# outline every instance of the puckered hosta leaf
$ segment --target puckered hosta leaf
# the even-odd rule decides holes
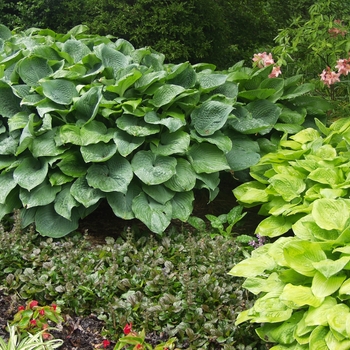
[[[305,324],[308,326],[319,326],[317,325],[328,326],[327,315],[336,304],[337,306],[337,302],[335,298],[329,296],[327,297],[326,297],[322,304],[317,307],[310,307],[306,314],[305,320]]]
[[[198,80],[200,87],[200,89],[204,91],[204,92],[208,92],[215,89],[216,88],[225,83],[228,77],[228,75],[224,74],[209,74],[205,73],[203,74],[199,74]]]
[[[81,127],[80,131],[81,141],[82,145],[84,146],[92,144],[96,144],[100,142],[104,142],[107,143],[113,138],[115,130],[113,129],[107,129],[106,125],[104,123],[96,121],[97,120],[91,120],[91,121]]]
[[[2,24],[0,24],[0,38],[4,40],[10,39],[12,35],[11,31],[6,26]]]
[[[350,339],[349,341],[346,336],[346,338],[341,337],[340,338],[338,334],[335,335],[335,331],[329,331],[326,336],[325,338],[326,346],[327,344],[327,349],[338,350],[346,350],[350,349]]]
[[[266,192],[266,185],[263,184],[257,181],[250,181],[236,187],[233,191],[233,193],[239,202],[246,204],[252,204],[256,205],[260,203],[264,203],[269,201],[269,196]]]
[[[129,58],[122,53],[105,44],[102,44],[95,48],[97,55],[102,61],[104,67],[110,67],[113,69],[114,75],[116,75],[118,71],[126,67],[129,63]]]
[[[198,135],[194,130],[191,130],[191,138],[195,140],[199,143],[206,142],[216,145],[219,149],[225,153],[229,152],[232,149],[233,143],[229,137],[225,135],[219,130],[215,132],[212,135],[203,137]]]
[[[265,219],[261,221],[257,227],[255,232],[260,235],[262,236],[273,237],[277,237],[289,231],[294,223],[296,219],[292,217],[280,216],[270,216]]]
[[[151,111],[146,113],[144,119],[147,123],[151,124],[160,125],[164,125],[168,128],[170,132],[174,132],[181,128],[182,126],[186,125],[185,117],[183,113],[177,113],[169,111],[166,113],[167,117],[159,116],[155,111]]]
[[[259,100],[264,100],[270,97],[276,93],[276,91],[275,89],[267,88],[264,89],[260,88],[261,89],[247,90],[239,92],[238,96],[243,99],[250,100],[250,101]]]
[[[163,156],[154,154],[150,151],[140,151],[135,154],[131,162],[132,168],[136,176],[144,183],[148,185],[155,185],[163,183],[170,179],[174,175],[176,171],[176,167],[177,163],[176,158],[168,156]]]
[[[222,102],[211,100],[209,100],[202,103],[198,108],[194,109],[191,115],[191,119],[195,129],[202,136],[212,135],[216,131],[222,128],[222,126],[226,123],[228,115],[229,115],[233,108],[231,105],[226,104]]]
[[[136,117],[131,115],[124,115],[117,119],[117,125],[120,129],[125,131],[129,134],[133,136],[142,137],[158,133],[160,129],[161,128],[157,125],[148,124],[143,118]]]
[[[67,152],[59,156],[62,159],[57,165],[59,168],[65,175],[77,178],[82,176],[86,174],[87,170],[87,166],[82,157],[80,153],[76,152]]]
[[[174,197],[175,193],[163,185],[164,184],[150,186],[143,184],[142,187],[143,192],[144,192],[150,197],[156,201],[162,204],[164,204],[170,200]]]
[[[10,192],[6,198],[6,201],[2,204],[1,202],[0,205],[0,221],[7,214],[12,213],[14,210],[22,207],[22,204],[19,198],[19,187],[15,188],[11,191]],[[23,222],[20,223],[23,224]]]
[[[162,133],[159,141],[156,145],[153,143],[149,144],[153,153],[161,155],[166,156],[174,154],[184,154],[188,150],[190,143],[190,135],[182,130],[179,130],[173,133],[165,132]]]
[[[295,124],[287,124],[281,123],[277,123],[274,125],[274,129],[281,132],[289,134],[295,134],[300,131],[303,130],[303,126]]]
[[[56,112],[60,115],[66,115],[70,112],[65,108],[67,107],[54,102],[48,98],[44,98],[36,103],[35,104],[36,108],[39,115],[43,118],[45,117],[45,114],[52,112]]]
[[[99,189],[104,192],[119,192],[126,193],[128,186],[131,181],[133,177],[133,172],[130,163],[124,158],[118,155],[116,155],[110,159],[106,162],[102,164],[94,164],[90,166],[87,172],[86,178],[89,186],[94,188]]]
[[[115,131],[114,136],[113,138],[118,150],[119,154],[125,157],[127,156],[144,143],[145,139],[146,138],[142,137],[133,136],[119,129]]]
[[[210,144],[203,143],[201,144],[196,144],[191,147],[188,153],[189,160],[194,170],[198,173],[211,173],[218,172],[222,170],[229,170],[230,168],[228,164],[224,153],[214,145]]]
[[[53,72],[52,69],[48,63],[47,60],[41,57],[34,56],[30,56],[22,59],[17,66],[18,72],[21,78],[24,82],[30,86],[34,86],[38,85],[38,81],[42,78],[49,76]]]
[[[165,105],[173,101],[175,98],[177,96],[184,91],[185,91],[185,88],[181,86],[177,85],[169,84],[164,84],[155,91],[153,98],[150,102],[151,103],[156,107],[160,107]]]
[[[21,111],[21,107],[20,105],[21,99],[14,95],[14,94],[10,86],[6,83],[2,81],[0,81],[0,115],[5,118],[10,118],[16,114],[17,113]]]
[[[131,182],[128,187],[127,192],[124,194],[120,192],[111,192],[106,194],[107,200],[115,215],[125,220],[130,220],[135,217],[132,208],[132,202],[134,198],[140,194],[141,190],[137,185]]]
[[[15,130],[22,129],[27,125],[28,121],[28,113],[26,112],[20,112],[18,113],[17,113],[8,120],[9,131],[11,132]]]
[[[297,240],[291,241],[286,244],[284,248],[284,253],[285,259],[289,267],[290,267],[299,273],[303,275],[312,277],[316,274],[316,270],[313,265],[315,263],[326,259],[327,258],[326,254],[321,247],[319,243]]]
[[[62,49],[62,51],[67,53],[72,57],[74,62],[76,63],[80,61],[85,56],[92,52],[91,51],[83,42],[75,39],[69,39],[63,44]]]
[[[44,133],[33,138],[31,145],[31,151],[34,157],[38,157],[55,156],[61,154],[66,150],[64,149],[66,148],[57,146],[54,138],[56,133],[57,128],[48,131]]]
[[[0,154],[3,155],[15,155],[16,153],[19,142],[18,138],[13,138],[11,135],[7,136],[7,133],[0,136]]]
[[[300,197],[300,194],[305,190],[306,186],[304,178],[289,175],[285,174],[276,174],[270,178],[270,183],[272,188],[279,194],[280,194],[285,201],[289,202],[296,198]]]
[[[333,308],[329,309],[329,311],[326,316],[329,326],[330,330],[334,330],[342,335],[347,338],[348,338],[348,336],[346,328],[346,321],[350,314],[349,307],[343,303],[342,303],[335,305]]]
[[[178,219],[184,222],[186,222],[191,214],[193,210],[194,193],[191,191],[187,192],[184,192],[176,193],[174,197],[171,199],[172,211],[172,218],[174,219]]]
[[[188,161],[182,158],[178,158],[176,168],[175,173],[169,180],[164,183],[164,185],[173,191],[178,192],[184,192],[189,191],[193,189],[196,183],[196,174],[191,165]]]
[[[232,114],[233,114],[237,117],[234,119],[230,119],[229,124],[232,127],[237,131],[244,134],[252,134],[259,133],[262,135],[269,133],[272,129],[276,123],[279,117],[281,110],[277,105],[267,100],[258,100],[250,103],[245,106],[239,106],[233,110]]]
[[[35,219],[36,229],[42,236],[46,236],[55,238],[59,238],[64,236],[70,233],[78,228],[79,215],[72,215],[71,220],[69,220],[57,214],[55,210],[53,205],[47,205],[42,207],[38,207],[35,215]]]
[[[63,217],[69,220],[71,219],[72,209],[80,205],[73,196],[70,191],[70,185],[64,187],[56,197],[54,205],[54,208],[57,213]]]
[[[28,157],[23,159],[19,165],[14,171],[13,175],[14,179],[19,186],[28,190],[29,191],[40,184],[43,183],[47,175],[48,169],[48,164],[46,160],[40,159],[41,160],[30,157]]]
[[[61,186],[51,186],[51,184],[45,181],[30,191],[26,190],[21,188],[19,196],[21,200],[24,207],[27,208],[39,206],[43,206],[51,203],[55,200],[56,194],[61,190]]]
[[[329,350],[325,340],[329,331],[328,327],[318,326],[312,331],[312,332],[310,336],[309,345],[308,349],[313,350]]]
[[[288,283],[284,288],[282,294],[280,295],[280,299],[284,304],[293,309],[298,309],[302,306],[307,305],[317,307],[321,305],[324,300],[324,297],[316,297],[312,292],[311,288],[299,285],[300,286],[296,286],[292,284]]]
[[[124,73],[115,83],[115,85],[110,85],[106,87],[106,91],[111,91],[118,94],[120,96],[124,96],[125,91],[135,83],[142,75],[141,71],[135,68],[133,68],[130,73],[128,69],[127,70],[126,68],[127,72],[120,71]]]
[[[11,191],[13,189],[16,187],[17,183],[15,180],[13,176],[13,172],[4,172],[0,174],[0,203],[5,203],[7,197]]]
[[[230,166],[231,170],[236,171],[247,169],[252,166],[258,163],[260,159],[260,151],[259,146],[257,142],[250,139],[244,135],[240,135],[232,139],[232,146],[230,150],[226,155],[227,161]]]
[[[327,259],[319,261],[320,262],[314,262],[313,265],[317,271],[319,271],[325,278],[329,278],[341,271],[347,265],[350,260],[350,256],[344,256],[336,260]]]
[[[117,149],[116,143],[112,143],[106,144],[102,142],[98,142],[100,143],[83,146],[80,148],[81,152],[83,158],[86,163],[93,162],[104,162],[108,160],[116,153]]]
[[[309,142],[314,141],[320,138],[320,136],[319,132],[315,129],[311,128],[306,128],[308,129],[304,129],[298,133],[290,136],[291,139],[300,143],[301,144],[305,144]]]
[[[142,192],[132,200],[132,209],[134,213],[136,218],[143,222],[151,231],[155,233],[162,234],[170,223],[172,216],[172,206],[168,201],[165,205],[158,203],[144,193]]]
[[[314,170],[308,175],[308,179],[310,179],[323,184],[327,184],[331,186],[332,187],[334,187],[341,184],[344,180],[343,176],[342,175],[341,169],[330,167],[321,167]]]
[[[74,97],[78,97],[78,93],[75,85],[72,81],[61,79],[57,79],[55,80],[50,80],[44,81],[41,85],[43,89],[43,94],[48,98],[54,102],[61,105],[68,105],[72,103]]]
[[[314,201],[311,213],[314,219],[318,226],[324,229],[329,230],[335,229],[340,231],[344,230],[346,224],[350,214],[349,213],[348,207],[345,202],[341,199],[332,199],[322,198]]]
[[[94,119],[98,111],[99,105],[102,98],[102,87],[92,87],[74,102],[74,105],[76,113],[76,119],[82,119],[87,122]]]
[[[269,278],[255,277],[251,277],[247,278],[243,284],[243,287],[251,292],[256,295],[257,295],[262,292],[268,293],[269,292],[273,290],[274,291],[278,292],[278,291],[282,292],[285,283],[280,280],[278,274],[274,272],[267,277]]]
[[[163,69],[159,71],[151,72],[150,73],[146,73],[135,82],[135,89],[141,92],[143,92],[155,82],[160,83],[162,84],[165,80],[166,73]]]
[[[197,75],[191,64],[189,62],[186,62],[173,66],[171,72],[169,72],[167,77],[167,81],[169,84],[173,84],[181,86],[187,89],[192,88],[195,84],[197,80]]]
[[[347,279],[342,285],[339,290],[339,297],[341,300],[345,300],[350,298],[350,279]],[[349,326],[350,327],[350,323]],[[350,330],[350,328],[348,329]]]
[[[72,185],[70,191],[73,197],[80,203],[84,205],[84,207],[88,208],[92,206],[97,203],[100,199],[104,197],[105,195],[101,190],[93,188],[89,186],[85,177],[79,177]]]
[[[313,279],[311,289],[314,295],[318,297],[326,297],[331,295],[337,291],[340,287],[346,278],[346,276],[344,275],[340,275],[332,276],[327,278],[319,272],[316,272],[316,273]]]

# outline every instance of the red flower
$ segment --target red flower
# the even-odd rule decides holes
[[[105,339],[105,341],[104,339],[102,343],[104,348],[106,348],[110,345],[110,341]]]
[[[135,348],[138,349],[143,349],[143,348],[142,344],[138,343],[140,344],[137,344]]]
[[[25,310],[25,307],[23,306],[19,306],[18,308],[18,312],[19,311]]]
[[[32,308],[38,305],[38,301],[34,300],[30,302],[29,306],[32,310]]]
[[[131,332],[132,328],[132,323],[128,323],[130,324],[126,324],[123,330],[125,335],[127,335]]]
[[[57,307],[57,305],[53,303],[51,306],[53,309],[53,311],[56,311]]]
[[[44,309],[40,309],[42,310],[39,310],[39,314],[42,316],[46,315],[45,314],[45,310]]]
[[[30,320],[30,324],[33,326],[36,326],[37,323],[35,319],[31,319],[33,320]]]
[[[44,340],[46,340],[50,339],[51,335],[48,333],[44,332],[43,334],[42,332],[42,336]]]

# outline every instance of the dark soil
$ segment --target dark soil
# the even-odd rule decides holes
[[[94,315],[82,317],[75,315],[63,315],[65,320],[59,330],[50,333],[57,339],[62,339],[64,342],[60,349],[65,350],[90,350],[103,348],[103,338],[101,334],[104,324]],[[99,208],[81,222],[79,230],[84,233],[88,232],[89,240],[97,244],[104,243],[105,237],[109,236],[116,237],[128,227],[138,227],[140,231],[147,231],[147,228],[141,223],[136,220],[127,221],[117,218],[106,203],[102,203]],[[207,226],[210,227],[210,223],[205,219],[205,214],[212,214],[217,216],[224,213],[228,213],[237,204],[231,190],[238,185],[231,177],[227,177],[224,181],[221,181],[219,194],[212,203],[208,203],[208,193],[205,189],[195,193],[195,199],[193,215],[201,218],[207,222]],[[19,306],[25,304],[25,300],[18,300],[13,296],[5,295],[1,290],[0,285],[0,337],[7,339],[8,335],[6,328],[7,323],[11,321]],[[255,209],[248,211],[242,226],[235,227],[235,233],[253,234],[258,222],[262,219],[257,216]],[[153,345],[167,340],[166,334],[161,334],[151,333],[146,336],[146,340]],[[172,225],[179,227],[179,230],[185,228],[192,231],[194,229],[189,225],[176,221]],[[223,349],[222,345],[216,344],[215,349]],[[111,341],[111,345],[106,349],[113,349],[114,345]]]

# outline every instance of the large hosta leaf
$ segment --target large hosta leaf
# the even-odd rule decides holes
[[[193,189],[196,183],[196,174],[190,163],[186,160],[182,158],[178,158],[177,161],[176,169],[175,173],[169,180],[164,183],[165,186],[172,190],[176,192],[184,192],[189,191]]]
[[[203,143],[201,144],[197,144],[192,146],[188,153],[189,159],[192,166],[194,170],[198,173],[212,173],[217,172],[222,170],[226,170],[230,169],[225,156],[224,153],[215,146],[210,144]]]
[[[155,185],[163,183],[170,179],[176,172],[176,168],[177,162],[174,157],[157,155],[152,153],[151,151],[140,151],[135,154],[131,162],[132,168],[136,176],[144,183],[148,185]]]
[[[229,152],[232,148],[233,145],[231,139],[222,132],[219,130],[209,136],[199,136],[196,132],[196,131],[192,129],[190,134],[192,139],[196,140],[198,143],[207,142],[216,145],[219,149],[225,153]]]
[[[14,179],[20,187],[27,189],[29,191],[44,182],[48,172],[48,162],[42,159],[37,159],[30,157],[24,159],[14,171],[13,175]]]
[[[110,67],[113,69],[114,75],[116,75],[118,71],[126,67],[129,63],[129,58],[126,56],[121,52],[116,50],[111,47],[104,44],[101,44],[100,46],[96,48],[96,51],[98,56],[102,61],[104,67]]]
[[[156,143],[151,143],[151,149],[153,153],[165,156],[175,154],[184,154],[188,150],[190,143],[190,135],[182,130],[177,131],[172,133],[166,132],[162,133],[159,142],[158,139]]]
[[[46,77],[53,72],[46,59],[39,57],[33,56],[22,59],[18,65],[18,71],[21,78],[24,82],[30,86],[34,86],[38,85],[38,81],[42,78]]]
[[[173,101],[176,96],[177,96],[185,90],[182,86],[170,84],[165,84],[156,90],[152,100],[150,101],[154,106],[159,107],[163,106]]]
[[[147,196],[144,192],[142,192],[132,200],[132,209],[135,215],[135,217],[142,221],[151,231],[159,234],[163,233],[170,223],[172,216],[172,205],[168,202],[164,205],[159,203],[155,201],[151,198]]]
[[[231,119],[229,123],[234,129],[241,133],[246,134],[252,134],[259,133],[263,135],[271,131],[273,127],[277,121],[279,117],[281,110],[278,106],[271,102],[267,100],[258,100],[248,104],[247,106],[237,106],[233,113],[236,117],[235,119]]]
[[[90,53],[91,53],[90,49],[81,41],[74,39],[69,39],[62,45],[62,50],[70,55],[75,63],[79,62],[82,58]]]
[[[190,192],[186,192],[176,193],[175,196],[171,199],[172,211],[172,218],[174,219],[178,219],[184,222],[186,222],[191,214],[193,210],[193,206],[192,204],[194,200],[194,195],[192,191],[188,191]]]
[[[67,152],[59,157],[62,159],[57,165],[62,172],[63,173],[68,176],[75,177],[80,177],[86,174],[87,168],[88,167],[84,161],[80,153],[71,151],[72,152]]]
[[[37,209],[35,216],[36,229],[42,236],[46,236],[56,238],[62,237],[77,229],[78,227],[79,216],[76,214],[72,216],[71,221],[57,214],[55,210],[53,205],[46,205]]]
[[[121,130],[116,130],[113,138],[118,150],[119,154],[125,157],[127,156],[144,143],[145,139],[146,138],[142,137],[133,136]]]
[[[71,219],[72,209],[80,205],[80,203],[75,199],[71,193],[70,188],[71,190],[71,185],[66,185],[60,192],[56,197],[54,205],[54,208],[57,213],[63,217],[69,220]]]
[[[72,102],[74,97],[78,97],[78,93],[76,87],[74,83],[68,80],[60,79],[54,80],[48,80],[42,83],[41,85],[43,89],[43,94],[48,98],[54,102],[61,105],[68,105]]]
[[[226,123],[228,115],[229,115],[233,108],[232,106],[218,101],[209,100],[201,104],[199,108],[195,109],[191,114],[192,123],[193,123],[196,130],[201,136],[212,135],[216,131],[220,129]]]
[[[133,172],[130,163],[124,158],[118,155],[117,155],[102,164],[94,164],[90,166],[87,172],[86,178],[89,185],[94,188],[99,189],[104,192],[119,192],[126,193],[128,186],[131,181],[133,176]]]
[[[14,95],[14,94],[10,86],[6,83],[2,81],[0,81],[0,116],[7,118],[11,118],[13,116],[17,113],[21,111],[20,103],[21,99]]]
[[[85,121],[89,121],[95,118],[99,108],[99,104],[102,98],[102,91],[101,87],[94,86],[84,93],[80,98],[75,101],[74,105],[77,115],[77,119],[82,119]]]
[[[137,185],[131,182],[128,187],[126,194],[119,192],[111,192],[106,194],[107,201],[116,216],[121,218],[125,220],[130,220],[135,217],[132,208],[132,203],[134,198],[140,194],[141,190]]]
[[[129,134],[133,136],[142,137],[158,133],[160,129],[161,128],[157,125],[148,124],[148,123],[144,121],[144,119],[130,115],[123,115],[123,116],[117,119],[117,125],[120,129],[125,131]]]
[[[143,192],[144,192],[150,197],[156,201],[162,204],[164,204],[170,200],[174,197],[175,193],[168,188],[163,185],[164,184],[157,185],[153,185],[149,186],[144,184],[142,187]]]
[[[72,185],[70,191],[73,196],[78,202],[82,204],[87,208],[91,207],[92,206],[97,203],[100,199],[104,197],[104,193],[98,189],[93,188],[89,186],[85,177],[79,177]]]
[[[100,142],[100,143],[88,145],[89,146],[82,146],[81,149],[81,153],[83,158],[86,163],[93,162],[104,162],[111,158],[116,152],[117,151],[117,147],[115,143],[111,143],[107,144]]]
[[[12,189],[16,187],[17,183],[13,177],[13,172],[4,172],[0,174],[0,203],[5,203],[7,197],[11,191]]]
[[[57,146],[54,138],[56,133],[57,128],[55,128],[38,136],[34,138],[33,139],[31,143],[31,150],[34,157],[55,156],[61,154],[65,151],[65,147],[61,147]]]
[[[158,115],[155,111],[151,111],[146,113],[144,119],[147,123],[151,124],[160,125],[164,125],[168,128],[170,132],[174,132],[182,127],[187,124],[186,123],[185,117],[183,113],[179,113],[168,111],[165,113],[166,117],[161,116],[163,115]]]

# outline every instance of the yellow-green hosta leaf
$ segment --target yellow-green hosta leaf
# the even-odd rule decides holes
[[[305,324],[308,326],[319,326],[317,325],[328,326],[327,315],[333,307],[337,305],[337,300],[334,298],[329,296],[327,297],[326,297],[322,304],[317,307],[313,307],[311,306],[305,315]]]
[[[326,337],[329,331],[328,327],[318,326],[312,332],[310,336],[310,340],[309,347],[310,350],[329,350],[329,349],[325,340]]]
[[[255,232],[260,235],[262,236],[273,237],[277,237],[289,231],[294,223],[296,219],[294,217],[282,216],[270,216],[265,219],[261,221],[257,227]]]
[[[320,138],[320,134],[319,133],[316,129],[312,128],[307,128],[294,135],[290,136],[291,139],[300,143],[301,144],[305,144],[312,141],[316,140]]]
[[[270,201],[269,200],[269,196],[266,192],[266,185],[261,183],[257,181],[251,181],[243,184],[237,187],[233,190],[233,194],[234,194],[238,201],[244,204],[252,204],[256,205]]]
[[[350,279],[347,279],[342,285],[339,290],[339,297],[342,299],[340,300],[349,299],[350,297]]]
[[[347,338],[349,337],[348,333],[347,332],[346,321],[350,314],[350,311],[348,306],[342,303],[336,305],[331,309],[329,311],[325,316],[327,319],[329,326],[331,330],[334,330],[339,333],[343,336]]]
[[[327,259],[319,261],[320,262],[315,262],[312,264],[315,268],[318,271],[326,278],[328,278],[336,274],[342,270],[348,263],[350,260],[350,256],[344,256],[336,260]]]
[[[305,180],[302,178],[285,174],[275,174],[269,181],[273,189],[282,196],[283,199],[288,202],[292,201],[294,198],[298,198],[305,189],[306,187]]]
[[[344,182],[344,178],[341,169],[330,166],[326,167],[320,167],[314,170],[309,174],[307,178],[314,181],[334,187]]]
[[[321,305],[324,300],[324,297],[318,297],[313,294],[311,288],[309,287],[299,285],[297,286],[289,283],[285,285],[285,286],[280,296],[280,300],[287,306],[293,309],[298,309],[303,306],[307,305],[317,307]]]
[[[346,339],[346,338],[343,340],[338,339],[334,334],[334,331],[329,331],[325,339],[328,349],[335,350],[346,350],[350,349],[350,340]]]
[[[267,277],[269,278],[255,277],[251,277],[247,278],[243,284],[243,287],[247,289],[254,294],[257,295],[262,292],[278,291],[279,289],[281,293],[285,284],[279,278],[277,273],[273,272]]]
[[[320,272],[316,272],[316,273],[313,278],[311,289],[314,295],[318,297],[326,297],[331,295],[337,291],[340,287],[346,278],[346,276],[342,274],[343,275],[332,276],[327,278],[322,274]]]
[[[335,229],[340,231],[344,230],[345,226],[350,215],[348,207],[345,202],[341,199],[332,199],[323,198],[316,200],[313,204],[311,213],[314,219],[318,226],[324,229],[329,230]]]

